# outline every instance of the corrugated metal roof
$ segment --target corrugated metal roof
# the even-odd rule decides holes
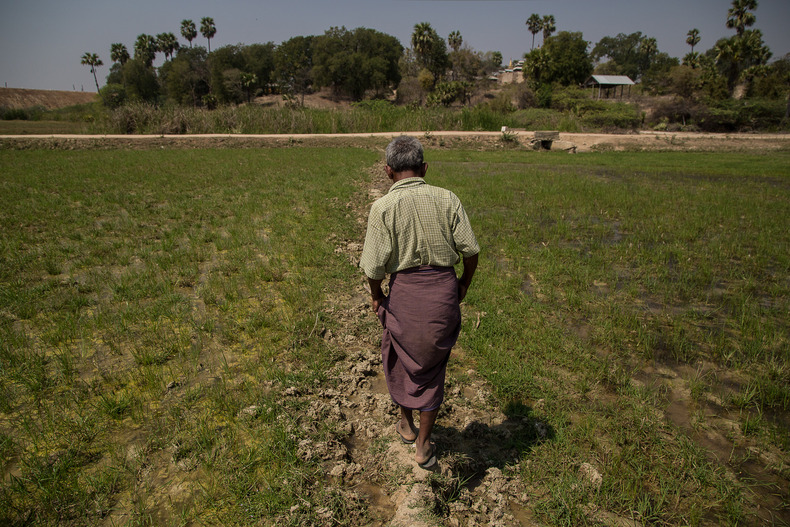
[[[627,76],[611,75],[592,75],[591,79],[595,81],[595,83],[603,85],[632,85],[636,84]],[[588,80],[587,85],[591,82]]]

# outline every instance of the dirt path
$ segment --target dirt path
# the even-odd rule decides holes
[[[342,325],[337,334],[327,333],[323,337],[346,351],[346,359],[337,365],[335,372],[339,388],[321,390],[306,396],[311,408],[305,420],[326,417],[342,420],[345,437],[340,441],[318,445],[305,440],[300,446],[300,456],[322,459],[327,473],[337,484],[363,497],[367,503],[373,526],[419,526],[435,524],[432,520],[440,518],[448,525],[482,525],[505,526],[533,524],[528,506],[532,492],[513,476],[521,457],[521,451],[500,447],[506,439],[519,436],[535,443],[545,437],[546,427],[542,423],[524,420],[510,420],[495,407],[489,388],[473,369],[460,370],[465,351],[459,346],[454,349],[448,374],[448,389],[433,438],[440,451],[438,463],[430,472],[419,468],[414,459],[414,446],[403,444],[393,430],[399,414],[388,394],[382,371],[379,346],[381,330],[370,306],[364,278],[361,274],[356,288],[333,295],[328,311]],[[372,170],[378,178],[373,188],[367,190],[367,200],[350,206],[359,224],[366,224],[370,203],[385,193],[387,188],[382,165],[378,163]],[[346,254],[351,265],[357,265],[363,247],[359,240],[338,241],[336,252]],[[463,318],[475,320],[479,315],[462,304]]]
[[[64,134],[34,135],[0,135],[0,148],[54,148],[71,149],[94,148],[185,148],[279,146],[310,146],[315,145],[348,146],[364,145],[372,141],[384,141],[403,133],[427,139],[429,143],[454,147],[468,145],[503,146],[503,132],[479,132],[438,131],[434,132],[395,132],[339,134],[194,134],[174,135],[68,135]],[[654,150],[733,151],[750,150],[765,151],[790,149],[790,134],[716,134],[694,133],[641,132],[633,134],[601,134],[561,133],[555,149],[572,150],[578,152],[612,150]],[[534,137],[534,132],[512,130],[513,137],[522,145],[528,145]]]

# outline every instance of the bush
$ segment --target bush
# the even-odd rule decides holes
[[[0,117],[4,120],[24,120],[28,121],[35,120],[40,120],[42,115],[46,112],[45,108],[38,106],[25,108],[0,108]]]
[[[625,130],[634,130],[639,128],[641,121],[641,116],[634,106],[623,103],[617,103],[610,106],[607,110],[599,112],[591,112],[586,114],[581,117],[581,121],[583,125],[606,132],[615,132]]]
[[[127,100],[127,96],[125,88],[120,84],[108,84],[100,89],[100,95],[104,105],[111,109],[121,107]]]
[[[690,122],[698,110],[694,103],[686,99],[676,97],[669,100],[663,100],[658,102],[655,106],[650,120],[647,124],[655,127],[656,123],[663,122],[665,127],[670,123],[679,123],[685,126]]]
[[[775,130],[781,128],[785,114],[786,106],[785,101],[757,99],[738,101],[734,100],[714,101],[710,100],[707,105],[703,105],[695,117],[695,122],[704,132],[728,132],[762,130]]]

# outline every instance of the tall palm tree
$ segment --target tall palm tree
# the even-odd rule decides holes
[[[459,31],[454,31],[449,34],[448,39],[448,43],[455,53],[459,50],[462,45],[463,41],[462,37]]]
[[[96,72],[96,67],[103,65],[103,63],[97,54],[93,53],[86,52],[81,58],[81,65],[89,65],[95,81],[97,92],[99,92],[99,87]]]
[[[542,20],[542,24],[543,40],[545,44],[546,39],[550,37],[556,30],[556,21],[554,15],[545,15]]]
[[[242,72],[240,76],[241,85],[244,87],[247,93],[247,99],[249,104],[251,98],[251,91],[254,86],[258,83],[258,78],[256,74],[252,73]]]
[[[415,25],[414,28],[411,39],[412,46],[420,62],[423,66],[427,65],[433,44],[433,36],[435,32],[429,22],[422,22]]]
[[[123,65],[129,60],[130,56],[128,51],[125,45],[121,43],[113,43],[111,46],[111,60],[122,65]]]
[[[216,33],[216,29],[215,24],[213,18],[209,17],[205,17],[201,19],[201,24],[200,31],[203,36],[208,39],[208,51],[210,54],[210,41]]]
[[[195,24],[192,20],[186,19],[181,21],[181,34],[189,43],[191,49],[192,46],[192,40],[197,37],[197,32]]]
[[[158,48],[156,39],[152,36],[147,34],[139,34],[135,42],[134,51],[135,59],[138,59],[150,67],[153,63]]]
[[[172,32],[158,34],[156,38],[158,51],[164,53],[166,60],[172,57],[175,52],[179,49],[179,44],[176,37]]]
[[[694,53],[694,47],[700,42],[701,38],[699,35],[699,31],[696,27],[687,33],[686,43],[691,46],[691,53]]]
[[[749,11],[755,11],[758,5],[757,0],[733,0],[732,6],[728,11],[728,18],[726,24],[728,28],[735,28],[738,36],[742,36],[746,28],[751,26],[755,23],[756,19],[755,15]]]
[[[658,50],[656,39],[651,37],[643,37],[640,43],[640,51],[642,55],[643,66],[640,74],[642,74],[649,69],[653,59]]]
[[[535,35],[541,31],[542,29],[543,22],[539,14],[532,13],[526,22],[529,31],[532,35],[532,45],[531,49],[534,49],[534,43]]]

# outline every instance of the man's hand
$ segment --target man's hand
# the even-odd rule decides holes
[[[377,313],[379,308],[382,304],[384,300],[385,296],[380,298],[372,298],[371,301],[371,306],[374,313]]]
[[[465,298],[478,264],[478,254],[469,257],[463,258],[463,273],[458,284],[458,290],[459,304]]]
[[[463,283],[459,281],[458,286],[458,298],[459,303],[462,302],[465,297],[468,290],[468,286],[467,286]]]
[[[376,280],[368,278],[368,281],[371,293],[371,306],[374,312],[377,313],[378,309],[386,298],[381,287],[382,279]]]

